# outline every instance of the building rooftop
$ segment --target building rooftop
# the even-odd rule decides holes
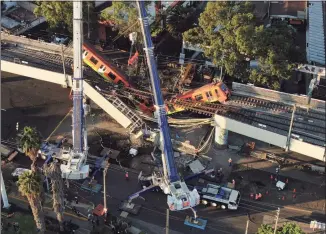
[[[294,18],[305,19],[305,10],[307,5],[307,1],[283,1],[277,2],[271,1],[270,6],[269,13],[270,17],[279,17]]]
[[[307,55],[308,62],[313,62],[318,64],[325,65],[325,8],[323,11],[323,3],[321,2],[312,2],[309,4],[308,15],[309,13],[308,22],[308,40],[307,38],[308,44],[308,51]]]

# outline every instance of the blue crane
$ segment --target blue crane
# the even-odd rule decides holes
[[[190,191],[184,181],[181,181],[177,169],[174,158],[174,154],[166,113],[166,109],[161,91],[160,82],[154,56],[153,46],[150,32],[149,23],[144,3],[143,1],[137,1],[137,5],[139,13],[140,22],[143,36],[144,49],[146,54],[147,63],[149,68],[149,72],[154,96],[156,110],[158,118],[158,123],[160,131],[161,146],[162,150],[163,172],[164,170],[163,177],[159,174],[153,174],[152,179],[152,186],[159,186],[168,196],[167,202],[169,206],[170,210],[182,210],[191,208],[199,204],[200,200],[199,195],[196,189]]]

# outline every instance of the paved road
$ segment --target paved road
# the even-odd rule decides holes
[[[320,221],[324,221],[323,215],[316,213],[309,212],[297,209],[284,208],[281,201],[277,201],[273,200],[273,204],[266,202],[256,202],[250,201],[247,197],[243,197],[240,203],[240,208],[236,211],[218,210],[212,207],[207,207],[201,206],[197,207],[198,216],[208,220],[208,225],[205,233],[243,233],[246,224],[248,211],[252,222],[250,224],[250,233],[256,232],[258,227],[263,221],[263,216],[268,217],[275,216],[277,208],[281,206],[281,218],[303,223],[300,225],[308,231],[309,229],[308,224],[311,220],[316,219]],[[110,168],[107,175],[108,207],[109,211],[117,215],[121,214],[118,210],[121,201],[125,200],[128,196],[136,191],[140,190],[137,180],[137,173],[130,173],[130,181],[126,181],[124,177],[124,171],[114,166],[114,168]],[[142,195],[145,200],[139,198],[133,202],[143,205],[140,213],[136,216],[131,215],[132,220],[139,220],[157,225],[162,231],[165,226],[167,204],[166,203],[166,195],[160,192],[149,192]],[[170,212],[170,229],[183,233],[194,233],[200,231],[188,227],[183,224],[184,220],[187,215],[192,215],[191,210],[178,212]],[[83,191],[78,190],[80,195],[89,201],[92,201],[96,205],[103,202],[103,193],[94,195]],[[102,183],[102,174],[97,174],[98,183]],[[264,174],[264,172],[257,171],[256,174],[259,173]]]
[[[218,210],[210,208],[198,207],[198,214],[199,216],[209,220],[209,221],[206,233],[217,233],[218,231],[221,233],[243,233],[243,228],[246,221],[246,211],[240,210],[235,212]],[[109,211],[116,215],[120,214],[118,208],[122,201],[126,199],[128,195],[132,194],[140,189],[137,179],[138,174],[130,173],[130,180],[126,181],[124,177],[124,171],[111,168],[108,172],[107,175],[108,207]],[[166,195],[160,192],[149,192],[142,195],[145,201],[141,198],[134,200],[135,203],[142,204],[142,208],[139,214],[136,216],[131,215],[131,217],[140,220],[157,225],[163,230],[165,226],[166,208],[167,208],[166,199]],[[193,233],[198,232],[198,230],[189,228],[183,224],[186,215],[192,215],[192,211],[184,211],[180,212],[170,212],[170,229],[183,233]],[[92,195],[91,193],[82,191],[78,189],[78,194],[87,201],[92,202],[96,205],[103,202],[103,194]],[[70,190],[76,192],[80,184],[74,183]],[[102,174],[98,174],[97,177],[98,183],[102,183]],[[232,218],[232,224],[228,222]]]

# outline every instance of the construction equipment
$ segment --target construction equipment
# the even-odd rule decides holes
[[[199,224],[194,207],[200,203],[200,198],[197,189],[189,190],[185,182],[180,179],[175,162],[169,128],[166,115],[166,110],[160,87],[160,82],[155,61],[148,19],[144,3],[141,1],[137,1],[137,5],[139,13],[142,32],[143,34],[144,48],[146,55],[155,103],[156,111],[158,118],[161,140],[162,157],[163,167],[163,174],[161,171],[156,173],[149,177],[152,181],[152,185],[130,196],[127,204],[125,203],[126,208],[131,207],[135,204],[130,204],[131,200],[139,196],[139,194],[152,189],[156,187],[160,187],[164,193],[168,195],[167,202],[170,210],[174,211],[187,209],[191,208],[194,212],[195,218],[192,223],[196,225]],[[204,227],[201,224],[200,227]]]
[[[82,15],[82,1],[73,1],[73,15],[74,19],[73,23],[74,39],[73,37],[74,49],[74,74],[72,92],[73,90],[73,111],[72,118],[73,122],[72,127],[73,145],[73,149],[69,149],[68,152],[60,151],[60,153],[66,154],[67,158],[67,164],[61,164],[62,177],[68,179],[76,179],[74,180],[84,179],[88,177],[89,171],[89,165],[86,165],[88,151],[87,138],[87,134],[85,126],[84,114],[83,93],[83,72],[82,47],[83,37],[82,28],[83,24]],[[52,154],[49,154],[48,161],[52,156]]]

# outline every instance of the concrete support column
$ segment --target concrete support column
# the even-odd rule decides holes
[[[7,195],[5,186],[2,173],[1,174],[1,192],[3,203],[3,208],[9,208],[10,206]]]
[[[228,130],[225,129],[217,125],[215,127],[215,142],[217,145],[217,146],[222,148],[227,147],[228,135]]]

